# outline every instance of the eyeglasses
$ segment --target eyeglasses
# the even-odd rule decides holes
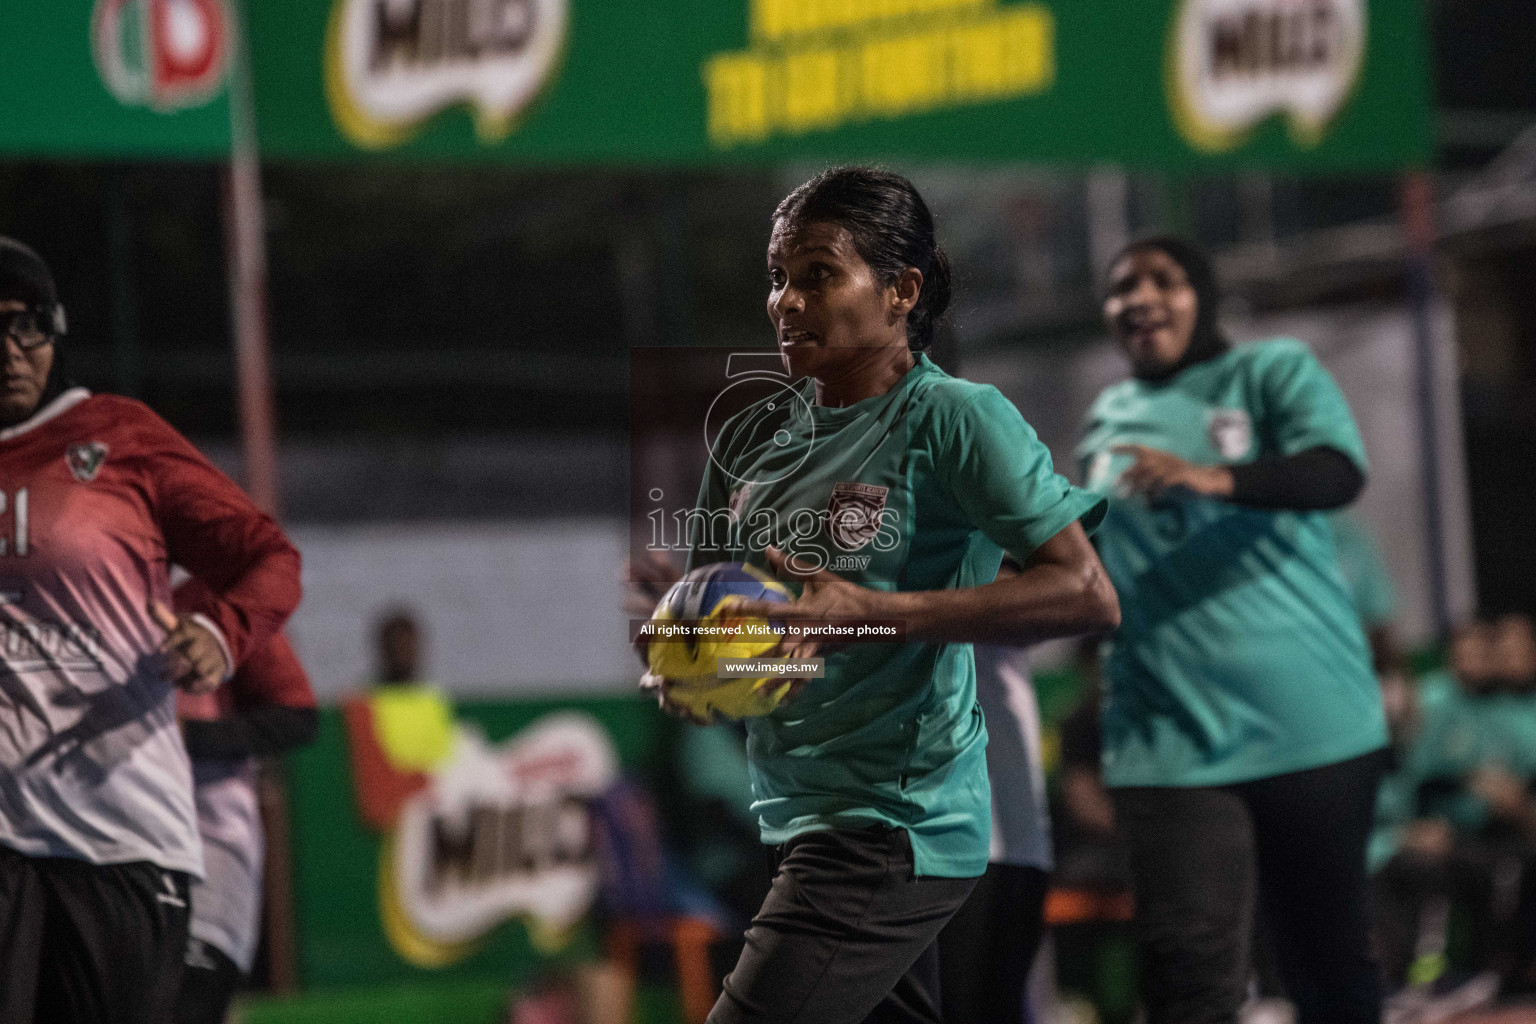
[[[0,338],[13,339],[22,350],[29,351],[47,344],[53,340],[53,333],[45,325],[45,321],[36,311],[29,309],[0,311]]]

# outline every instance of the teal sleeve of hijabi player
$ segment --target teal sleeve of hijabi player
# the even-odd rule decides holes
[[[1291,455],[1319,446],[1334,448],[1344,454],[1365,474],[1368,470],[1364,444],[1347,402],[1334,379],[1305,344],[1293,339],[1281,339],[1253,346],[1254,366],[1262,408],[1261,429],[1277,455]]]
[[[992,386],[979,386],[970,398],[957,406],[940,427],[940,448],[935,454],[936,472],[961,510],[988,538],[1021,561],[1075,520],[1091,533],[1104,517],[1108,501],[1074,487],[1053,469],[1050,452],[1011,402]]]

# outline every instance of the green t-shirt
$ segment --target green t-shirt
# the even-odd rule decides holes
[[[1389,624],[1396,614],[1398,601],[1394,582],[1376,543],[1367,527],[1346,511],[1331,515],[1339,564],[1345,584],[1361,622],[1367,629]]]
[[[699,507],[709,518],[692,542],[689,567],[730,559],[764,565],[763,550],[770,544],[869,588],[914,591],[972,587],[994,581],[1004,550],[1022,559],[1075,520],[1094,527],[1105,505],[1054,474],[1049,453],[1016,409],[994,388],[952,378],[920,355],[914,368],[891,391],[844,408],[817,407],[811,381],[751,406],[721,428],[701,489]],[[826,653],[826,674],[773,714],[748,720],[753,802],[763,842],[777,844],[808,830],[881,824],[909,830],[918,876],[970,877],[982,874],[988,861],[990,815],[983,716],[976,702],[974,663],[970,644],[853,643]]]
[[[1372,871],[1380,869],[1397,851],[1403,827],[1420,816],[1445,818],[1463,832],[1476,832],[1487,823],[1487,804],[1467,787],[1468,778],[1480,768],[1499,767],[1526,781],[1536,781],[1536,692],[1468,694],[1449,672],[1438,671],[1427,674],[1418,684],[1418,728],[1403,747],[1397,768],[1383,780],[1378,797],[1375,826],[1368,850],[1368,863]]]
[[[1366,468],[1362,441],[1341,392],[1305,344],[1282,339],[1235,348],[1158,384],[1131,379],[1107,389],[1094,404],[1079,452],[1089,491],[1114,496],[1096,544],[1121,599],[1122,623],[1105,650],[1104,776],[1110,786],[1201,786],[1233,783],[1335,763],[1385,746],[1387,730],[1363,632],[1338,566],[1329,516],[1321,513],[1258,510],[1177,491],[1152,502],[1120,493],[1117,481],[1132,459],[1110,449],[1121,444],[1144,444],[1197,464],[1238,464],[1329,445]]]
[[[1462,830],[1473,831],[1483,826],[1487,812],[1485,803],[1466,787],[1466,779],[1481,768],[1500,768],[1526,781],[1536,780],[1536,692],[1472,694],[1467,693],[1451,674],[1441,671],[1426,676],[1420,683],[1419,702],[1420,724],[1403,757],[1403,773],[1413,781],[1415,793],[1425,783],[1440,783],[1441,794],[1421,810],[1428,814],[1445,817]]]

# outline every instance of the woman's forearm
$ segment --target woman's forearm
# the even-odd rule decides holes
[[[1127,492],[1145,495],[1154,499],[1178,487],[1201,495],[1252,508],[1301,511],[1334,510],[1354,501],[1365,484],[1365,474],[1343,453],[1328,446],[1317,446],[1292,455],[1268,457],[1249,463],[1234,465],[1198,465],[1162,451],[1142,445],[1122,445],[1111,450],[1133,454],[1135,460],[1120,479]]]
[[[954,590],[889,593],[890,618],[904,623],[906,640],[922,642],[973,642],[1020,646],[1060,637],[1107,632],[1119,625],[1119,604],[1112,586],[1096,557],[1078,564],[1047,562],[1030,566],[1018,575],[979,587]]]

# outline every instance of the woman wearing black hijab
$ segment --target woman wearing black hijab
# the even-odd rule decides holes
[[[1095,542],[1121,600],[1124,620],[1104,650],[1103,769],[1130,852],[1137,904],[1135,927],[1149,1024],[1233,1023],[1246,993],[1254,906],[1263,908],[1280,974],[1304,1024],[1378,1021],[1379,991],[1369,950],[1365,849],[1387,733],[1369,652],[1338,567],[1327,511],[1348,504],[1364,486],[1364,446],[1341,392],[1304,343],[1288,338],[1231,347],[1216,326],[1217,286],[1208,259],[1183,239],[1153,238],[1131,245],[1112,263],[1104,301],[1105,320],[1129,361],[1133,376],[1099,395],[1080,450],[1088,490],[1112,496],[1111,509]]]

